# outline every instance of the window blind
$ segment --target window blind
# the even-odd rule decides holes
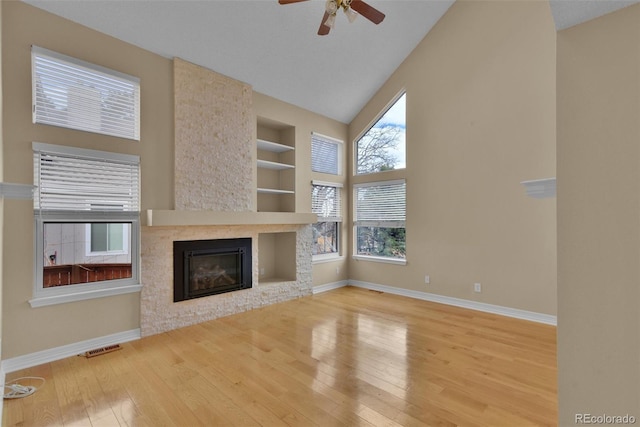
[[[341,189],[337,186],[313,184],[312,187],[312,212],[318,215],[318,222],[342,222]]]
[[[341,173],[340,157],[341,141],[336,140],[316,133],[312,133],[311,142],[312,171],[317,172],[338,175]]]
[[[405,227],[406,215],[406,182],[403,180],[401,181],[377,182],[373,183],[359,184],[355,185],[355,225],[358,226],[400,228]]]
[[[35,46],[32,46],[32,76],[33,122],[131,139],[140,141],[140,82],[138,78]]]
[[[139,158],[135,156],[63,147],[34,143],[34,182],[38,186],[34,199],[34,209],[42,211],[84,211],[107,212],[129,212],[137,214],[139,210]]]

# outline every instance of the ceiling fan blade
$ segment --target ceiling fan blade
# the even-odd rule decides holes
[[[331,28],[329,26],[325,25],[325,23],[329,17],[329,13],[325,11],[324,15],[323,17],[317,34],[320,35],[325,35],[329,34]]]
[[[351,0],[350,7],[363,16],[375,24],[378,24],[384,20],[386,14],[384,14],[368,4],[361,0]]]
[[[306,1],[308,0],[278,0],[279,4],[283,5],[300,2]]]

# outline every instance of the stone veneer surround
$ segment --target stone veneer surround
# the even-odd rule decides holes
[[[251,86],[182,60],[175,58],[174,64],[175,165],[174,184],[175,210],[250,211],[254,209],[255,199],[255,186],[253,175],[256,151],[253,137],[256,125],[252,107],[252,95]]]
[[[141,294],[141,335],[147,336],[264,306],[312,294],[311,229],[310,225],[248,225],[246,226],[209,226],[143,227],[141,248],[143,288]],[[252,237],[252,270],[253,288],[173,303],[173,240],[188,240],[230,238],[237,237]],[[296,281],[261,284],[259,277],[259,257],[258,234],[265,233],[296,232]]]
[[[175,136],[175,215],[176,221],[169,225],[143,225],[141,235],[141,277],[143,286],[141,294],[141,335],[147,336],[307,295],[312,294],[311,226],[296,224],[270,224],[216,225],[214,212],[255,212],[255,169],[256,147],[254,138],[256,122],[251,103],[252,97],[250,86],[181,60],[174,59]],[[173,303],[173,242],[179,240],[197,240],[231,238],[252,237],[252,288]],[[263,233],[288,233],[295,232],[295,248],[296,280],[261,283],[259,275],[260,256],[259,235]],[[199,211],[198,219],[211,218],[211,223],[188,225],[191,216],[184,213]],[[270,254],[262,259],[278,258],[278,254]]]

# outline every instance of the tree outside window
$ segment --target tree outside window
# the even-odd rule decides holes
[[[355,186],[355,229],[356,255],[363,256],[380,257],[402,259],[406,259],[406,232],[405,228],[406,212],[406,185],[404,180],[359,184]]]
[[[339,184],[323,183],[314,182],[312,186],[312,212],[317,214],[318,218],[318,222],[313,225],[313,245],[312,252],[314,256],[329,255],[339,255],[339,227],[342,220],[341,213],[341,189]]]
[[[380,118],[356,143],[356,174],[367,174],[405,168],[406,111],[406,95],[402,94],[396,101]]]

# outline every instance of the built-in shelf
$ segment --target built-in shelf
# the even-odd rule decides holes
[[[261,139],[257,139],[257,149],[276,153],[281,153],[294,150],[294,147]]]
[[[270,161],[262,160],[258,159],[260,160],[257,160],[257,166],[260,168],[276,170],[280,170],[293,169],[295,168],[295,166],[288,164]]]
[[[257,173],[256,181],[257,203],[257,210],[263,212],[295,212],[296,186],[296,154],[295,150],[296,140],[296,134],[294,126],[261,117],[257,117],[256,149],[257,153],[256,163]]]
[[[259,233],[258,237],[259,253],[259,285],[263,285],[283,282],[296,281],[297,272],[296,274],[297,267],[296,232],[276,232],[274,233]]]
[[[309,213],[275,212],[228,212],[206,211],[187,211],[165,210],[148,210],[142,212],[141,221],[143,226],[197,226],[220,225],[296,225],[311,224],[317,222],[317,214]]]

